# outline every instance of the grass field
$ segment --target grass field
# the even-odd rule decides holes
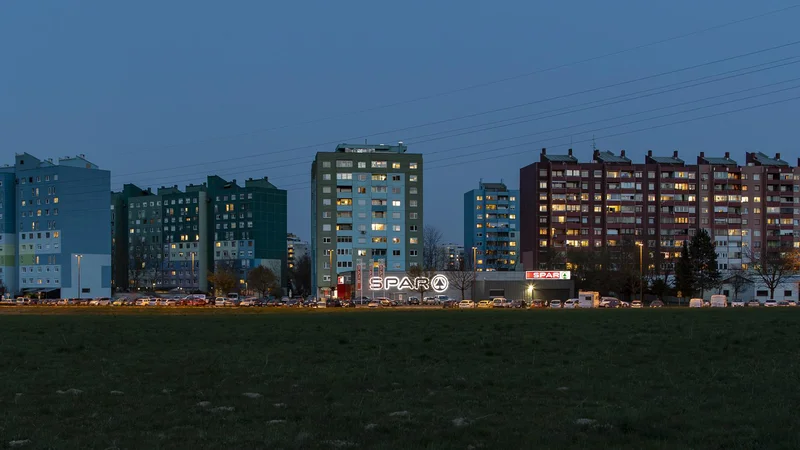
[[[348,310],[294,311],[258,310],[234,311],[85,308],[8,308],[0,310],[0,446],[23,448],[88,449],[256,448],[469,449],[585,448],[672,449],[800,449],[800,392],[799,309],[523,311],[382,311]]]

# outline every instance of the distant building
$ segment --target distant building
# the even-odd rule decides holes
[[[565,265],[564,258],[552,258],[558,254],[564,254],[568,248],[613,249],[628,241],[641,244],[645,250],[644,263],[647,268],[663,274],[673,273],[684,242],[689,241],[699,228],[707,230],[714,241],[720,271],[746,269],[745,251],[748,247],[757,252],[800,248],[800,207],[800,168],[791,166],[777,153],[774,158],[759,152],[745,154],[745,165],[740,165],[726,152],[721,157],[711,157],[700,151],[696,164],[688,164],[675,152],[666,156],[654,156],[652,151],[647,152],[642,163],[633,163],[622,150],[619,155],[596,149],[590,162],[579,162],[570,149],[566,155],[553,155],[542,149],[540,160],[521,169],[521,244],[525,269],[562,269]]]
[[[109,235],[110,209],[108,205],[110,186],[110,173],[89,162],[84,155],[62,158],[55,162],[51,159],[41,160],[27,153],[15,155],[15,166],[0,167],[0,280],[8,293],[47,297],[80,298],[110,297],[111,293],[111,240],[101,237]]]
[[[120,256],[114,259],[125,266],[115,268],[116,275],[127,274],[128,288],[132,290],[209,290],[208,273],[225,264],[237,273],[241,290],[246,287],[247,271],[261,264],[271,269],[285,281],[286,191],[278,189],[265,179],[248,179],[243,186],[216,176],[209,176],[206,183],[188,186],[182,191],[176,186],[159,188],[155,194],[133,187],[120,193],[112,193],[112,201],[120,202],[127,197],[128,221],[126,229],[128,244],[127,261]],[[116,235],[117,246],[125,241]]]
[[[333,295],[349,297],[348,289],[353,290],[352,282],[348,282],[361,260],[366,271],[373,270],[377,273],[382,262],[386,271],[404,271],[414,265],[421,265],[423,256],[423,172],[422,155],[406,153],[407,147],[401,143],[397,145],[340,144],[333,152],[318,152],[312,166],[312,288],[318,297]],[[337,293],[340,284],[343,291]]]
[[[440,267],[437,267],[437,270],[463,270],[469,266],[465,260],[464,245],[449,243],[442,245],[442,255]]]
[[[128,217],[131,200],[146,196],[153,196],[152,191],[142,189],[132,184],[125,184],[120,192],[112,192],[111,202],[112,262],[112,291],[128,291],[130,287],[130,280],[128,272],[128,263],[130,256],[131,246]]]
[[[503,183],[489,183],[479,182],[479,188],[464,193],[464,250],[477,271],[514,271],[520,262],[519,249],[519,226],[518,211],[519,191],[510,189]]]
[[[304,241],[290,232],[287,236],[287,266],[290,270],[294,268],[298,261],[304,257],[309,255],[309,245],[307,241]]]

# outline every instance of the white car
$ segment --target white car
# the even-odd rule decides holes
[[[745,304],[744,300],[740,299],[736,299],[731,301],[731,306],[734,307],[745,307]]]
[[[642,308],[643,306],[643,304],[641,300],[635,300],[631,303],[631,307],[634,308]]]
[[[463,300],[459,303],[458,307],[468,309],[475,308],[475,302],[471,300]]]
[[[569,299],[564,302],[563,307],[565,309],[574,309],[579,308],[577,299]]]
[[[550,308],[562,308],[562,304],[561,300],[551,300],[550,304]]]
[[[253,298],[245,298],[240,302],[240,306],[245,307],[251,307],[255,305],[255,299]]]
[[[777,307],[778,305],[777,301],[773,299],[769,299],[764,302],[764,306],[767,307]]]

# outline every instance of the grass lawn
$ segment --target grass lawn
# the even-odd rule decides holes
[[[11,440],[29,441],[16,448],[92,449],[254,448],[469,449],[586,448],[667,449],[800,449],[800,352],[798,348],[800,309],[651,310],[405,311],[332,310],[309,311],[98,308],[2,308],[0,314],[0,447],[12,447]],[[56,393],[74,389],[81,393]]]

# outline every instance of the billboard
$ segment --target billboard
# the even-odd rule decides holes
[[[571,279],[571,271],[525,271],[525,280],[556,279],[567,280]]]

